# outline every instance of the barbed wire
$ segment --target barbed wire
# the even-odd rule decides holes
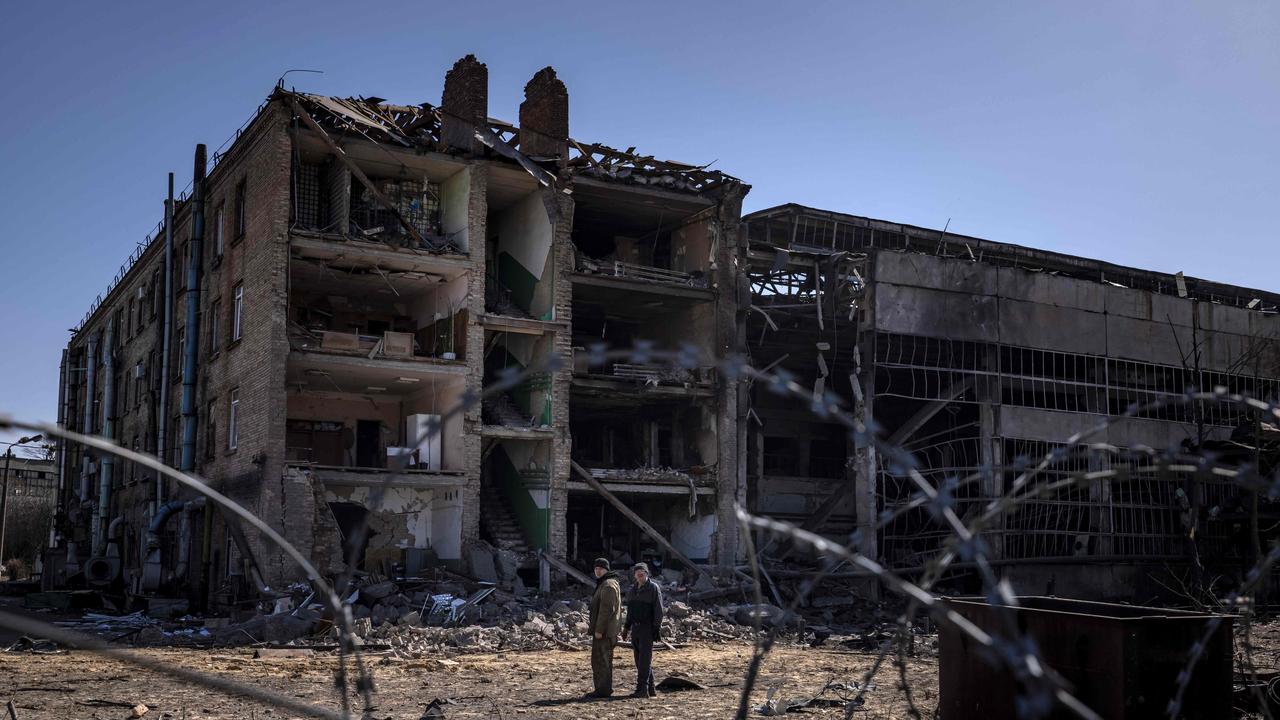
[[[1072,694],[1069,684],[1044,662],[1032,638],[1018,629],[1015,614],[1018,604],[1012,585],[998,576],[984,535],[997,519],[1016,513],[1025,505],[1067,488],[1078,488],[1122,477],[1127,471],[1115,468],[1070,472],[1042,482],[1036,480],[1077,453],[1099,453],[1150,460],[1160,472],[1224,479],[1245,491],[1280,498],[1280,472],[1265,478],[1258,467],[1220,464],[1210,453],[1183,453],[1141,446],[1122,449],[1108,443],[1088,441],[1111,427],[1169,405],[1212,402],[1236,405],[1260,416],[1280,420],[1280,406],[1221,388],[1208,392],[1189,390],[1184,395],[1132,407],[1072,436],[1034,463],[1020,460],[1007,467],[985,466],[971,473],[934,482],[924,476],[915,457],[904,447],[887,444],[870,418],[858,418],[834,392],[815,394],[784,370],[759,371],[741,357],[709,358],[691,344],[673,350],[658,350],[653,343],[642,341],[627,349],[611,349],[600,343],[586,349],[587,366],[598,367],[613,361],[663,365],[686,370],[715,366],[725,382],[754,381],[775,394],[794,397],[821,419],[842,425],[857,447],[874,447],[894,473],[907,476],[915,490],[905,503],[879,514],[872,526],[877,533],[908,512],[923,509],[946,530],[947,538],[914,583],[883,563],[859,553],[863,531],[853,532],[845,545],[785,522],[752,514],[734,505],[750,565],[757,610],[763,603],[764,573],[751,531],[810,550],[823,564],[804,577],[782,617],[793,615],[828,574],[846,563],[906,601],[893,635],[882,643],[870,668],[863,673],[844,715],[850,719],[892,653],[911,716],[921,717],[906,672],[916,615],[923,610],[938,625],[955,628],[980,646],[1019,682],[1015,708],[1020,718],[1043,718],[1059,706],[1080,719],[1099,717]],[[350,611],[334,590],[347,588],[356,567],[350,560],[331,586],[307,558],[263,520],[209,486],[201,478],[176,471],[154,457],[123,448],[104,438],[87,436],[50,425],[0,416],[0,427],[33,430],[128,460],[173,479],[247,523],[302,570],[335,620],[339,653],[334,683],[342,699],[339,712],[197,672],[172,668],[108,645],[90,636],[0,612],[0,626],[39,634],[59,642],[103,654],[225,692],[242,693],[283,708],[320,717],[351,717],[348,661],[356,666],[355,692],[362,698],[365,713],[375,706],[373,676],[361,658]],[[1000,632],[987,632],[951,608],[930,589],[948,570],[962,565],[977,572],[987,603],[998,610]],[[492,383],[477,390],[467,389],[460,401],[428,423],[418,443],[441,430],[448,419],[476,410],[485,399],[514,388],[532,376],[560,370],[564,360],[552,352],[521,370],[508,368]],[[957,511],[956,491],[1012,469],[1018,473],[1005,491],[965,521]],[[1171,719],[1179,716],[1194,671],[1224,619],[1221,615],[1209,619],[1202,635],[1191,647],[1166,710]],[[750,712],[750,697],[761,665],[779,636],[777,622],[764,634],[761,612],[754,612],[755,645],[739,698],[737,718]],[[1279,546],[1258,558],[1239,588],[1226,596],[1222,612],[1245,608],[1245,625],[1253,620],[1250,596],[1280,559]],[[367,517],[382,507],[393,472],[372,487]],[[394,458],[390,470],[404,469],[405,459]],[[367,533],[367,522],[356,528],[357,538]],[[1245,648],[1252,668],[1252,642]]]

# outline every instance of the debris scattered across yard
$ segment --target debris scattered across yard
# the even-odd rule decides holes
[[[441,570],[433,576],[393,579],[370,575],[360,578],[345,594],[356,637],[367,648],[387,649],[406,658],[444,650],[451,654],[521,650],[589,650],[587,626],[589,589],[580,585],[553,594],[521,588],[518,593]],[[686,586],[674,581],[666,584],[667,610],[663,628],[664,649],[695,642],[752,641],[758,627],[792,643],[875,649],[896,632],[896,614],[886,608],[854,597],[821,596],[794,614],[774,604],[753,604],[747,586],[733,582],[718,586],[702,579]],[[189,614],[174,618],[154,617],[141,610],[125,614],[91,611],[55,624],[118,642],[140,646],[232,646],[337,648],[338,630],[308,586],[300,584],[289,589],[289,593],[237,617],[202,617]],[[57,648],[25,637],[10,649],[50,652]]]

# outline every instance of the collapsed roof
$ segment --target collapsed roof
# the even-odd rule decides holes
[[[293,100],[325,130],[341,134],[354,134],[376,143],[389,144],[420,151],[454,152],[470,150],[449,145],[443,140],[442,126],[446,110],[428,103],[398,106],[378,97],[360,97],[340,98],[278,89],[272,97]],[[742,184],[739,179],[710,167],[659,159],[637,153],[634,147],[621,150],[598,143],[583,142],[567,137],[568,154],[562,165],[569,173],[610,181],[704,195],[729,184]],[[485,127],[475,127],[476,138],[494,153],[515,160],[541,180],[549,183],[557,170],[560,158],[524,153],[521,146],[520,127],[489,117]]]

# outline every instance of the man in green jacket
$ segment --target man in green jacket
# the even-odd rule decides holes
[[[594,688],[586,697],[591,698],[605,698],[613,695],[613,652],[621,621],[621,597],[620,584],[617,573],[612,571],[608,559],[598,557],[594,562],[594,572],[596,579],[596,587],[591,600],[589,616],[589,631],[592,635],[592,649],[591,660]]]

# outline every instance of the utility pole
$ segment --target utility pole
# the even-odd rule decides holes
[[[3,485],[0,491],[0,567],[4,567],[4,551],[7,514],[7,503],[9,492],[9,485],[10,463],[13,456],[12,446],[10,446],[5,453],[5,460],[3,476]]]

